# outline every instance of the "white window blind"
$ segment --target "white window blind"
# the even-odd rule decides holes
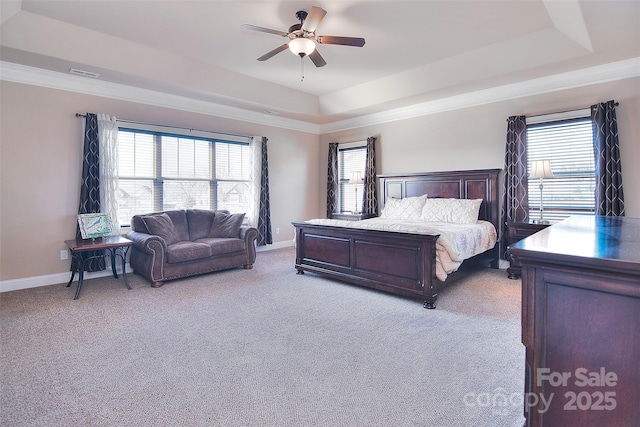
[[[251,152],[247,137],[246,142],[238,141],[239,137],[235,137],[230,141],[206,138],[206,133],[199,132],[198,136],[171,134],[160,131],[147,129],[148,125],[144,129],[120,128],[118,137],[119,151],[119,187],[118,191],[119,215],[121,224],[128,225],[133,215],[172,209],[225,209],[235,213],[247,212],[249,207],[250,184],[249,177]],[[185,129],[185,133],[192,132]]]
[[[366,158],[366,141],[361,143],[341,144],[338,149],[339,185],[339,201],[340,211],[344,213],[359,212],[362,208],[363,186],[363,180],[356,184],[349,182],[353,172],[360,172],[360,176],[364,179],[364,174]]]
[[[561,220],[571,215],[593,215],[595,211],[595,173],[594,152],[592,138],[592,120],[587,117],[563,121],[540,123],[527,126],[527,142],[528,170],[530,174],[532,162],[539,160],[549,160],[554,177],[543,180],[543,188],[542,193],[544,213],[544,218],[553,223]],[[539,179],[531,178],[528,182],[530,218],[537,219],[540,215],[540,198]]]

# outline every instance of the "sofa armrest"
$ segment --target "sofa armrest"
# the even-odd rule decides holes
[[[129,231],[126,235],[128,239],[133,241],[133,246],[137,249],[141,251],[146,253],[151,254],[158,251],[166,252],[167,247],[166,243],[164,239],[158,236],[140,232],[133,231]]]
[[[249,264],[251,265],[255,262],[256,256],[256,243],[258,235],[258,231],[255,227],[247,226],[241,226],[239,233],[239,238],[244,239],[247,250],[249,259]]]
[[[153,287],[161,286],[165,279],[164,274],[164,267],[166,259],[166,254],[167,246],[165,240],[158,236],[140,232],[130,231],[125,236],[134,242],[130,254],[130,264],[134,272],[143,276],[152,282]]]

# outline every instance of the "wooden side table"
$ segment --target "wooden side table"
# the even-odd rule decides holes
[[[514,221],[508,221],[507,224],[508,232],[507,236],[508,244],[508,248],[521,240],[534,234],[552,225],[548,223],[520,222]],[[517,279],[521,277],[521,266],[519,262],[512,257],[508,249],[510,262],[510,266],[507,270],[509,280],[510,279]]]
[[[376,216],[372,214],[352,213],[333,213],[330,218],[332,219],[356,221],[366,219],[373,218]]]
[[[76,271],[80,274],[74,300],[78,300],[84,277],[85,262],[91,259],[102,258],[104,255],[85,257],[83,254],[90,251],[97,251],[108,250],[110,254],[112,271],[114,278],[118,278],[116,267],[116,257],[120,257],[122,261],[122,275],[127,289],[131,290],[126,274],[126,258],[128,251],[133,244],[132,241],[124,237],[118,235],[92,239],[66,240],[65,244],[70,248],[72,259],[76,261],[72,270],[71,277],[67,287],[70,287],[75,275]]]

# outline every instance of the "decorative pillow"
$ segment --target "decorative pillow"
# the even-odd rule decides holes
[[[245,214],[231,214],[218,211],[214,217],[211,229],[209,233],[209,237],[230,238],[235,238],[239,237],[239,231],[245,216]]]
[[[419,220],[426,200],[427,200],[427,195],[422,195],[424,196],[411,197],[400,199],[388,198],[382,211],[380,217],[384,218],[406,220]]]
[[[156,235],[164,239],[167,245],[170,245],[179,241],[180,241],[172,220],[166,213],[161,213],[163,214],[142,216],[142,219],[149,233],[149,234]]]
[[[428,222],[445,222],[463,224],[473,224],[477,222],[482,199],[466,199],[444,198],[429,198],[425,203],[422,211],[422,215],[421,219]]]

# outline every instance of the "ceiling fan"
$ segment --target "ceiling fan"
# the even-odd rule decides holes
[[[321,67],[327,64],[316,48],[316,43],[323,44],[329,44],[361,47],[366,43],[364,38],[336,36],[316,35],[315,31],[327,12],[320,7],[312,6],[310,13],[303,11],[297,11],[296,16],[300,22],[291,26],[287,32],[261,27],[249,24],[243,24],[242,27],[246,29],[273,34],[289,38],[288,42],[276,48],[257,59],[259,61],[265,61],[288,48],[295,54],[303,58],[305,55],[309,57],[316,67]]]

